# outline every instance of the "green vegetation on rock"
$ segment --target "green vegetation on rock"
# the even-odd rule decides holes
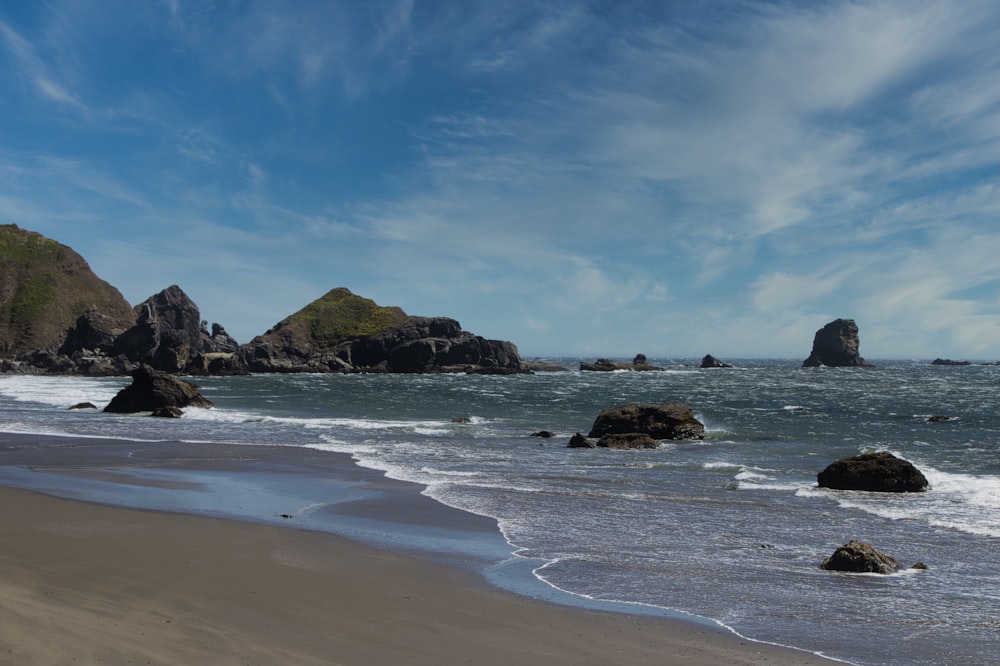
[[[280,322],[263,337],[277,335],[302,342],[307,341],[323,347],[351,338],[370,335],[402,325],[410,318],[404,311],[397,307],[385,307],[377,305],[374,301],[356,295],[346,288],[336,288]]]
[[[87,310],[93,309],[110,317],[124,328],[133,324],[135,315],[131,307],[118,290],[95,275],[85,260],[72,249],[42,235],[9,224],[0,226],[0,354],[10,356],[41,349],[52,349],[60,344],[66,333]]]

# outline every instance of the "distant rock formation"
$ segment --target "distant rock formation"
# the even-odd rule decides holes
[[[130,326],[133,318],[131,307],[118,290],[95,275],[85,260],[71,248],[31,231],[24,230],[13,224],[0,225],[0,355],[10,360],[39,351],[55,354],[64,341],[68,329],[75,326],[82,315],[90,312],[95,324],[108,331],[122,331]]]
[[[135,307],[135,324],[115,339],[112,349],[113,354],[123,356],[135,364],[145,364],[162,371],[173,373],[187,372],[197,364],[196,359],[204,354],[217,353],[235,353],[239,346],[217,323],[213,328],[215,335],[209,334],[197,306],[178,285],[172,285]]]
[[[189,406],[204,407],[212,407],[213,403],[201,395],[196,385],[178,378],[170,374],[142,366],[132,372],[133,383],[120,391],[105,408],[105,412],[118,413],[153,412],[162,408],[181,408]]]
[[[828,570],[858,573],[868,573],[889,574],[897,572],[900,564],[898,560],[877,550],[867,543],[855,540],[851,540],[848,544],[838,547],[834,553],[822,562],[821,568]]]
[[[695,418],[691,409],[688,405],[678,403],[654,404],[641,404],[632,403],[605,409],[597,416],[588,437],[603,437],[607,435],[616,435],[636,433],[644,434],[656,440],[704,439],[704,425]]]
[[[533,372],[565,372],[569,369],[559,365],[545,360],[539,359],[526,360],[522,358],[521,363],[521,368]]]
[[[837,367],[871,367],[859,354],[859,344],[858,327],[853,319],[837,319],[827,324],[815,333],[811,355],[803,362],[803,367],[816,367],[820,366]]]
[[[648,364],[646,355],[640,353],[636,355],[631,363],[619,362],[604,358],[597,359],[595,363],[580,362],[579,366],[581,371],[599,372],[616,371],[620,370],[625,371],[662,371],[663,368]]]
[[[725,363],[711,355],[706,355],[702,360],[700,367],[703,368],[732,368],[732,364]]]
[[[383,307],[342,287],[329,292],[241,348],[240,355],[244,365],[253,372],[380,372],[403,373],[452,372],[507,374],[524,372],[516,346],[510,342],[486,339],[463,330],[456,320],[443,317],[430,318],[409,316],[398,307]]]
[[[839,460],[829,465],[816,476],[819,487],[843,490],[857,490],[879,492],[919,492],[927,490],[928,482],[924,475],[911,463],[884,451],[875,453],[868,453]]]
[[[937,358],[931,362],[932,365],[955,366],[967,366],[972,364],[968,361],[959,361],[948,359]]]

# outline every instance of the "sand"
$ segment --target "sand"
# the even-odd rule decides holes
[[[118,508],[54,498],[26,490],[0,489],[0,664],[465,664],[574,664],[831,664],[810,654],[751,642],[706,625],[656,618],[599,612],[547,603],[494,588],[471,572],[410,556],[370,548],[330,534],[204,517]]]

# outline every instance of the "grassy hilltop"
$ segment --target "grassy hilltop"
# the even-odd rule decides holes
[[[0,225],[0,355],[8,357],[40,349],[54,349],[61,343],[66,333],[87,310],[93,308],[121,323],[123,328],[130,326],[135,316],[132,308],[117,289],[95,275],[85,260],[71,248],[36,233],[24,230],[13,224]]]

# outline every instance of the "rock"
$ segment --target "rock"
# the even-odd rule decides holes
[[[859,354],[859,346],[858,327],[853,319],[837,319],[816,332],[811,354],[803,363],[803,367],[816,367],[820,366],[837,367],[871,367]]]
[[[119,291],[96,275],[85,260],[71,248],[34,232],[22,229],[13,224],[0,225],[0,354],[12,358],[39,350],[54,352],[63,345],[68,331],[77,325],[80,317],[91,311],[106,317],[108,329],[124,329],[130,326],[133,317],[131,307]]]
[[[213,403],[202,396],[195,384],[178,378],[170,374],[144,366],[132,371],[133,383],[120,391],[105,408],[104,412],[119,413],[151,412],[161,407],[172,407],[181,408],[189,406],[204,407],[212,407]]]
[[[852,539],[849,543],[836,549],[832,556],[823,561],[821,568],[828,570],[861,573],[871,573],[888,574],[895,573],[899,567],[898,560],[882,553],[868,544]]]
[[[413,317],[395,307],[382,307],[343,288],[333,290],[277,324],[274,328],[243,346],[240,353],[245,365],[253,372],[381,372],[404,373],[457,372],[488,374],[515,374],[531,372],[522,368],[516,346],[509,342],[483,338],[463,330],[456,320],[444,317]]]
[[[614,449],[652,449],[658,446],[656,441],[649,434],[634,432],[628,433],[606,434],[600,437],[597,446],[600,447]]]
[[[864,454],[839,460],[829,465],[817,475],[818,487],[845,490],[856,490],[880,492],[924,492],[928,486],[927,480],[917,468],[907,461],[898,458],[887,452],[877,452]]]
[[[920,570],[926,570],[929,568],[928,567],[925,563],[921,562],[916,562],[910,567],[911,569]]]
[[[706,355],[703,359],[700,366],[702,368],[731,368],[734,366],[723,362],[711,355]]]
[[[207,362],[198,359],[204,354],[223,353],[235,354],[239,349],[235,342],[219,325],[214,326],[215,336],[209,334],[196,304],[176,285],[172,285],[135,307],[135,324],[116,339],[113,346],[113,353],[125,356],[131,363],[147,365],[154,369],[170,373],[178,373],[207,368]]]
[[[129,328],[128,324],[123,323],[121,317],[114,317],[101,313],[94,308],[90,308],[78,318],[74,326],[68,330],[65,338],[58,352],[68,356],[78,353],[82,354],[99,352],[103,354],[111,353],[116,339]]]
[[[596,363],[580,362],[579,366],[581,371],[603,372],[620,370],[627,371],[662,371],[663,368],[647,364],[645,355],[640,354],[635,357],[632,363],[625,363],[603,358],[596,359]]]
[[[521,367],[526,370],[533,372],[564,372],[568,371],[567,368],[561,366],[547,361],[538,359],[530,360],[526,360],[522,359],[521,363]]]
[[[643,433],[656,440],[704,439],[704,425],[695,418],[691,409],[688,405],[678,403],[652,404],[631,404],[604,409],[597,417],[589,434],[590,437],[600,437],[610,434]]]
[[[183,414],[182,410],[176,407],[168,406],[162,406],[152,410],[151,416],[165,418],[180,418]]]
[[[98,409],[93,403],[87,402],[82,402],[74,405],[68,408],[70,410],[93,409]]]
[[[545,430],[535,432],[530,435],[532,437],[547,438],[551,438],[555,436],[553,432]]]
[[[956,366],[967,366],[972,364],[968,361],[958,361],[947,359],[937,358],[930,363],[933,365]]]
[[[923,420],[928,423],[934,423],[955,421],[959,420],[959,417],[948,416],[946,415],[932,415]]]
[[[451,420],[452,423],[465,424],[471,424],[472,422],[470,418],[466,417],[453,417]]]
[[[567,445],[567,448],[595,448],[595,445],[588,440],[584,435],[578,432],[571,437]]]

